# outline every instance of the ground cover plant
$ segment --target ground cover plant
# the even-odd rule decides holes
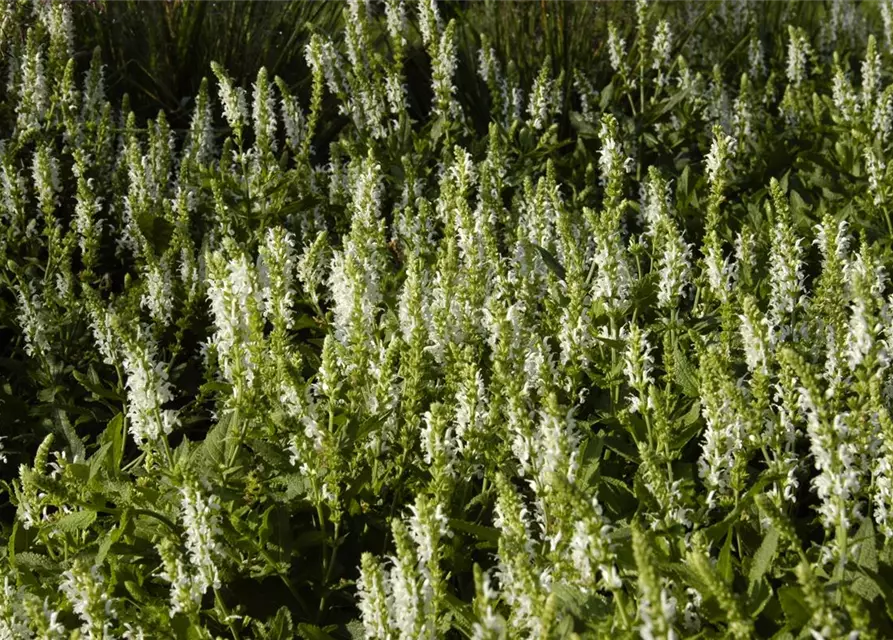
[[[13,2],[0,5],[0,59],[6,79],[0,104],[0,638],[683,638],[881,638],[893,636],[893,383],[888,340],[893,336],[891,123],[892,3],[463,4],[391,1],[222,11],[183,1],[153,5],[143,25],[133,5]],[[195,55],[233,55],[226,42],[251,43],[236,73],[217,59],[188,75],[184,49],[161,56],[126,41],[129,33],[154,33],[167,44],[213,28],[233,28]],[[297,31],[280,50],[256,38],[289,25]]]

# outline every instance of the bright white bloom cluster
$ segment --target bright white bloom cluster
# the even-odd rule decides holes
[[[40,209],[45,212],[52,212],[57,203],[57,194],[61,188],[59,177],[59,164],[48,148],[44,147],[35,152],[33,159],[32,171]]]
[[[154,262],[148,266],[145,274],[146,278],[146,289],[141,299],[142,306],[148,310],[153,321],[161,325],[166,325],[172,320],[173,306],[174,301],[171,275],[166,263],[161,262]]]
[[[725,134],[720,130],[716,131],[709,151],[705,163],[705,168],[708,180],[711,184],[715,184],[722,173],[725,173],[728,169],[728,165],[735,152],[736,142],[732,137]]]
[[[610,175],[618,171],[629,172],[633,161],[631,157],[626,157],[620,140],[612,134],[607,123],[602,123],[599,135],[602,145],[599,154],[599,166],[601,173],[601,183],[604,187]]]
[[[234,250],[235,255],[227,260],[222,253],[216,252],[208,257],[208,294],[216,330],[213,340],[221,360],[224,378],[234,386],[234,401],[240,402],[251,390],[259,363],[255,352],[261,342],[261,320],[264,306],[263,293],[259,284],[256,271],[244,253]]]
[[[112,638],[111,629],[115,617],[114,602],[107,590],[104,579],[97,565],[88,566],[80,561],[76,561],[71,569],[63,573],[63,579],[60,586],[62,591],[72,605],[74,612],[84,621],[80,631],[91,640],[106,640]]]
[[[812,52],[809,42],[803,30],[793,27],[789,27],[789,38],[787,52],[787,64],[786,71],[788,82],[795,87],[800,87],[807,75],[807,61]]]
[[[270,228],[266,236],[266,245],[261,249],[262,261],[259,275],[265,304],[264,309],[265,316],[276,326],[291,328],[293,324],[293,315],[291,309],[295,299],[294,280],[296,261],[294,242],[294,235],[282,228]]]
[[[672,47],[672,34],[668,20],[661,20],[658,24],[655,33],[652,45],[652,55],[653,57],[652,68],[658,71],[657,82],[659,86],[667,86],[669,78],[663,71],[669,66]]]
[[[159,576],[170,584],[170,613],[172,617],[179,613],[191,614],[197,610],[205,590],[199,580],[194,579],[189,566],[177,547],[169,538],[162,538],[157,546],[163,565],[163,570]]]
[[[188,481],[180,486],[181,502],[181,519],[185,530],[186,542],[191,567],[198,592],[204,593],[208,587],[220,588],[220,562],[223,556],[223,548],[220,543],[221,530],[220,525],[220,505],[208,487],[204,487],[194,481]]]
[[[239,136],[248,118],[248,111],[245,90],[234,85],[232,80],[220,65],[213,63],[212,68],[218,80],[218,89],[226,120],[231,129]]]
[[[390,583],[386,578],[380,564],[372,555],[367,552],[362,556],[360,577],[357,582],[358,604],[365,631],[368,638],[386,638],[391,637],[389,619],[391,605]]]
[[[880,206],[886,202],[882,188],[886,171],[886,165],[883,159],[879,157],[871,148],[866,148],[864,152],[865,165],[868,178],[869,191],[872,195],[874,206]]]
[[[659,269],[660,281],[658,289],[658,302],[660,306],[665,307],[676,306],[679,297],[684,297],[691,275],[691,257],[692,245],[686,242],[674,223],[673,224],[668,218],[663,228],[664,240],[662,253],[659,260]]]
[[[769,272],[770,288],[769,315],[773,328],[773,334],[779,340],[789,339],[793,334],[792,317],[803,294],[804,276],[803,272],[801,239],[795,235],[790,223],[790,217],[785,205],[776,207],[777,218],[773,231],[769,260],[770,267]]]
[[[125,338],[122,342],[123,365],[127,375],[128,402],[127,417],[130,423],[130,431],[138,445],[146,443],[156,446],[161,438],[171,433],[178,423],[177,411],[162,407],[174,399],[165,364],[157,360],[155,344],[142,327],[137,327],[134,336]]]
[[[51,353],[48,332],[48,321],[43,300],[34,286],[31,282],[27,282],[15,288],[18,304],[18,321],[22,329],[25,341],[25,351],[28,355],[45,354]]]
[[[436,36],[441,32],[441,21],[436,0],[419,0],[418,7],[419,20],[418,22],[423,44],[427,46],[436,41]]]
[[[611,22],[608,29],[608,50],[611,67],[615,72],[622,73],[626,72],[626,65],[625,61],[626,55],[625,44],[625,39],[621,37],[615,24]]]
[[[767,365],[770,360],[769,353],[770,339],[769,335],[770,325],[768,319],[759,311],[753,298],[749,295],[744,297],[742,305],[744,311],[739,317],[741,323],[740,330],[745,353],[745,360],[751,373],[768,373]]]
[[[534,129],[540,130],[546,127],[556,109],[554,82],[550,76],[549,62],[547,58],[531,89],[528,111]]]

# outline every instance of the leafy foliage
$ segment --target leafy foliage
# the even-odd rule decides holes
[[[390,0],[380,3],[249,5],[179,2],[152,5],[142,19],[130,4],[6,3],[0,9],[0,50],[8,79],[0,110],[0,407],[2,478],[0,638],[179,638],[660,637],[888,637],[893,635],[893,423],[891,419],[891,177],[890,3],[693,3],[464,5]],[[125,38],[155,28],[147,52],[131,53]],[[301,22],[283,50],[266,30]],[[193,75],[184,43],[204,31]],[[291,61],[308,73],[297,87],[286,76]],[[150,55],[152,65],[133,74],[131,56]],[[139,91],[118,99],[122,81]],[[172,90],[158,78],[177,74]]]

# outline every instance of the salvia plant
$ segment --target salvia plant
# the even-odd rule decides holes
[[[306,78],[296,84],[263,67],[242,78],[215,61],[176,114],[130,104],[100,47],[84,49],[78,32],[104,4],[14,0],[0,4],[0,122],[0,638],[367,639],[466,638],[893,638],[893,286],[891,29],[893,4],[700,2],[586,5],[587,55],[575,54],[565,4],[537,3],[527,15],[516,7],[391,0],[340,4],[342,31],[302,26]],[[517,61],[493,21],[502,12],[513,21]],[[520,15],[543,20],[523,34]]]

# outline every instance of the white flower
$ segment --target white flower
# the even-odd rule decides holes
[[[364,553],[361,562],[361,573],[357,581],[358,605],[367,637],[371,638],[382,639],[390,637],[389,610],[390,591],[391,583],[385,579],[380,563],[368,553]]]
[[[864,152],[864,156],[866,164],[866,172],[868,176],[868,181],[869,191],[873,197],[873,202],[875,206],[880,206],[884,203],[884,199],[881,189],[885,175],[886,167],[884,160],[878,157],[871,148],[866,148]]]
[[[625,71],[625,59],[626,55],[625,46],[625,39],[620,36],[615,24],[610,21],[608,36],[608,50],[611,67],[615,72],[620,72]]]
[[[135,333],[131,338],[125,338],[122,345],[123,365],[127,375],[128,402],[127,413],[131,433],[139,446],[145,443],[155,444],[162,437],[172,432],[178,423],[177,411],[161,408],[174,398],[165,364],[156,360],[155,346],[150,337],[144,335],[143,327],[137,326]]]
[[[220,506],[213,494],[204,495],[198,483],[188,480],[180,487],[181,501],[181,517],[185,531],[186,545],[189,555],[190,563],[195,572],[198,592],[204,593],[208,587],[219,588],[221,583],[219,572],[220,560],[223,555],[223,548],[218,540],[221,534],[220,521]]]
[[[684,240],[683,235],[669,218],[666,218],[662,229],[663,241],[662,252],[659,257],[659,269],[658,302],[660,306],[665,308],[674,306],[679,296],[684,296],[691,275],[691,255],[692,245]]]
[[[385,7],[386,24],[389,37],[393,42],[405,45],[405,33],[407,21],[404,4],[402,0],[386,0]]]
[[[806,72],[807,58],[811,53],[811,48],[804,32],[800,28],[789,27],[789,40],[787,52],[787,63],[786,72],[789,83],[798,88],[806,77]]]
[[[670,57],[672,46],[672,34],[668,20],[662,20],[658,23],[652,46],[652,53],[653,57],[652,68],[658,71],[658,75],[657,82],[659,86],[665,86],[668,82],[668,78],[663,71],[669,64]]]
[[[88,568],[81,562],[76,561],[71,569],[63,573],[60,589],[65,595],[71,604],[74,611],[81,619],[83,623],[81,630],[89,639],[105,640],[112,637],[109,633],[112,622],[116,615],[113,605],[113,601],[105,587],[104,579],[96,564]]]
[[[434,41],[441,28],[441,23],[436,0],[419,0],[418,7],[419,18],[418,22],[423,44],[427,46]]]
[[[45,356],[51,353],[51,346],[49,340],[50,321],[47,315],[42,297],[31,282],[27,282],[22,285],[15,286],[15,290],[18,300],[18,312],[17,319],[22,329],[25,341],[24,349],[26,354],[30,356],[36,353]]]
[[[218,79],[218,88],[225,118],[231,129],[239,135],[248,116],[248,112],[245,92],[243,88],[235,86],[232,81],[220,65],[213,63],[212,68]]]
[[[642,391],[653,383],[652,371],[653,363],[652,348],[648,341],[648,335],[647,331],[640,329],[637,324],[630,323],[625,329],[622,335],[627,339],[627,347],[625,355],[625,365],[624,369],[629,385],[636,390]]]
[[[206,589],[193,575],[183,556],[172,541],[167,538],[163,538],[158,545],[158,551],[163,563],[163,570],[159,576],[170,583],[170,612],[171,618],[178,613],[184,613],[188,614],[197,610]]]
[[[163,326],[169,324],[172,318],[173,306],[173,292],[170,272],[166,263],[157,260],[146,267],[145,278],[145,290],[141,298],[141,303],[144,308],[148,309],[153,321]]]
[[[234,385],[234,399],[238,402],[253,387],[256,371],[259,366],[256,353],[261,340],[262,316],[264,307],[263,294],[258,282],[256,270],[243,253],[239,252],[228,261],[219,253],[212,254],[208,266],[208,295],[216,329],[213,340],[219,354],[225,379]]]

